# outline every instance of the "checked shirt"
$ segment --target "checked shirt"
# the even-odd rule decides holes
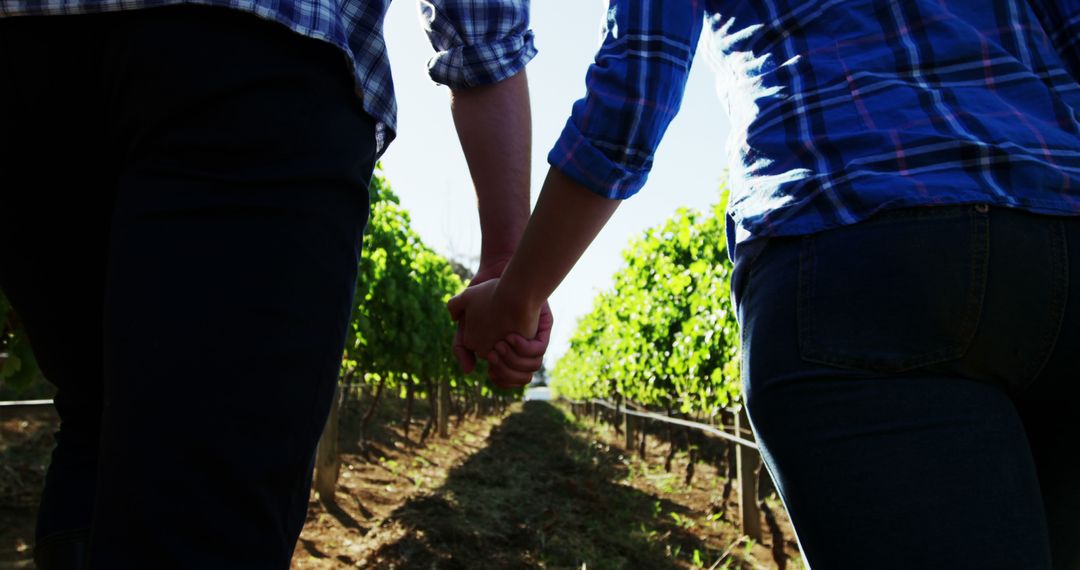
[[[394,137],[396,126],[396,102],[383,33],[383,23],[389,0],[0,0],[0,17],[35,15],[65,15],[139,9],[182,4],[202,4],[245,11],[286,26],[299,34],[332,43],[343,51],[352,66],[359,96],[367,113],[376,119],[377,152],[381,155]],[[529,22],[529,0],[418,0],[424,28],[437,54],[429,61],[429,73],[434,81],[458,89],[494,83],[513,76],[525,66],[536,54]]]
[[[1080,215],[1080,0],[610,0],[602,47],[587,75],[588,94],[576,104],[549,162],[596,193],[612,198],[628,198],[644,186],[657,145],[678,110],[699,38],[704,35],[732,130],[728,144],[730,176],[729,243],[736,244],[759,237],[807,234],[860,221],[883,209],[934,204],[986,203],[1050,214]]]

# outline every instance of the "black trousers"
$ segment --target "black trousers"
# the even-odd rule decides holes
[[[352,306],[360,243],[368,212],[367,187],[375,161],[374,121],[361,109],[345,59],[336,49],[245,13],[216,8],[179,7],[110,14],[0,19],[0,284],[25,324],[45,376],[58,387],[56,405],[62,420],[39,514],[38,544],[87,533],[93,568],[286,568],[304,521],[314,450],[329,408]]]

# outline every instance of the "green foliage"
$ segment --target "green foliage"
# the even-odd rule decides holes
[[[404,395],[410,384],[422,389],[428,385],[423,381],[449,378],[453,389],[484,397],[497,392],[486,378],[486,368],[482,366],[468,376],[462,374],[452,357],[452,344],[456,328],[446,308],[446,301],[467,285],[454,272],[450,262],[426,246],[410,225],[410,218],[379,168],[368,186],[371,198],[371,215],[365,233],[356,289],[353,314],[346,346],[343,374],[354,381],[373,383],[383,381],[390,392]]]
[[[35,357],[24,329],[19,321],[6,297],[0,291],[0,388],[8,388],[18,394],[28,389],[41,379],[41,374]]]
[[[634,240],[623,253],[625,265],[615,275],[613,288],[598,295],[591,312],[580,320],[567,353],[558,361],[553,374],[552,387],[560,394],[575,399],[622,397],[645,406],[711,416],[734,403],[740,392],[738,327],[730,294],[731,264],[727,256],[724,220],[726,194],[709,215],[681,208],[673,217]]]

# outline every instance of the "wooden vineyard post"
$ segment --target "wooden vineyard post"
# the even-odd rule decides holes
[[[744,534],[759,543],[763,540],[760,512],[757,503],[757,471],[760,464],[760,455],[757,451],[738,444],[736,457],[739,482],[739,501],[740,517]],[[745,407],[741,407],[735,419],[735,435],[751,439],[751,435],[743,433],[742,427],[749,429],[750,423],[746,414]]]
[[[437,432],[440,438],[444,438],[448,437],[448,426],[451,401],[450,388],[450,382],[449,378],[442,378],[439,383],[439,393],[437,415]]]
[[[626,439],[626,446],[629,447],[630,437],[627,433],[626,428],[628,425],[628,419],[621,399],[616,402],[616,407],[614,411],[614,422],[616,435],[623,435]]]
[[[632,453],[635,447],[634,427],[634,421],[632,416],[628,412],[627,414],[628,408],[624,401],[623,410],[624,431],[625,439],[625,447],[628,453]]]
[[[336,505],[335,491],[340,469],[340,461],[338,445],[338,432],[340,403],[342,392],[340,385],[336,384],[329,414],[318,444],[315,475],[315,488],[321,502],[326,508]]]

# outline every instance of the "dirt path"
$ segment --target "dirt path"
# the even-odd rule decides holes
[[[346,446],[337,495],[338,508],[329,513],[312,500],[305,529],[295,549],[293,570],[358,568],[389,569],[505,569],[528,568],[591,569],[774,568],[768,544],[750,544],[731,521],[737,518],[737,505],[721,501],[724,480],[712,466],[699,462],[691,486],[684,485],[685,453],[677,453],[670,474],[662,465],[669,445],[649,437],[646,462],[624,451],[614,432],[606,425],[577,420],[559,406],[542,402],[514,404],[507,415],[464,419],[445,441],[430,437],[424,445],[415,443],[420,431],[416,424],[410,438],[403,437],[396,402],[387,402],[366,457],[354,446]],[[36,503],[55,425],[53,414],[0,421],[0,570],[32,567],[29,560]],[[799,552],[788,529],[783,548],[794,560]],[[782,509],[773,501],[774,510],[782,517]],[[423,405],[416,415],[425,418]],[[801,568],[796,560],[788,568]]]
[[[664,472],[662,452],[667,446],[651,441],[650,462],[627,456],[614,443],[607,427],[579,423],[560,408],[548,403],[530,402],[517,406],[498,424],[492,421],[467,422],[449,442],[433,441],[406,467],[407,448],[378,464],[354,464],[338,493],[345,517],[325,513],[314,504],[294,561],[294,568],[396,568],[439,569],[566,568],[570,569],[775,568],[767,546],[749,544],[717,509],[722,481],[710,466],[700,464],[693,485],[683,486],[681,470],[686,458],[678,456],[672,473]],[[790,539],[785,549],[793,558],[798,552]],[[395,499],[386,493],[389,487],[400,490]]]
[[[59,421],[53,407],[42,407],[18,410],[0,410],[0,570],[10,570],[32,568],[31,557],[36,511],[51,451],[55,443],[52,435]]]

